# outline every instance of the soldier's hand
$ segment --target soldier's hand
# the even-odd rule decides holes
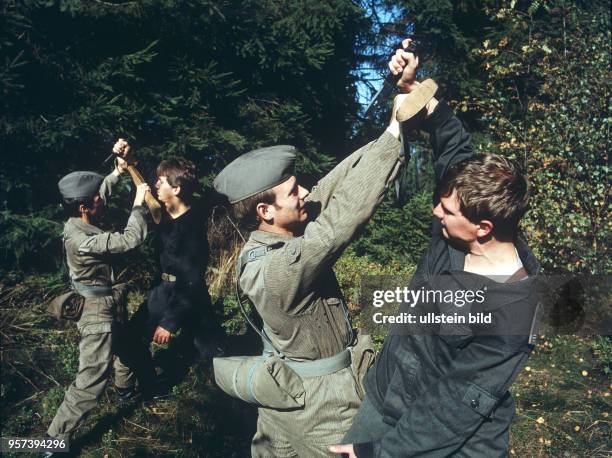
[[[128,157],[131,151],[131,147],[127,141],[128,140],[122,139],[124,138],[119,138],[115,143],[113,147],[113,153],[125,159],[126,158]]]
[[[134,201],[134,206],[140,206],[143,204],[145,197],[146,192],[150,192],[150,188],[148,184],[144,183],[140,184],[136,187],[136,195]]]
[[[400,133],[400,125],[397,119],[397,111],[404,101],[408,96],[407,94],[398,94],[395,98],[390,123],[386,130],[395,137],[399,139]]]
[[[161,344],[165,344],[169,342],[172,336],[172,333],[160,326],[158,326],[155,331],[154,335],[153,336],[153,341],[156,343]]]
[[[347,444],[343,445],[332,445],[328,447],[331,452],[338,454],[342,454],[343,457],[352,458],[357,458],[352,444]]]
[[[395,75],[401,74],[401,77],[397,84],[401,92],[410,92],[416,85],[416,75],[419,62],[418,56],[413,53],[404,51],[403,49],[397,49],[395,55],[393,55],[388,65],[391,72]],[[408,38],[402,41],[402,45],[404,48],[409,46],[412,40]]]
[[[115,161],[115,167],[118,174],[121,174],[126,171],[128,166],[128,162],[118,156],[116,156]]]

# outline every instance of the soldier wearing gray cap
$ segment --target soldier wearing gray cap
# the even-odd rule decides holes
[[[260,407],[257,428],[251,447],[252,457],[329,456],[328,445],[338,443],[348,429],[361,401],[362,395],[357,357],[351,355],[355,337],[348,315],[348,310],[332,268],[343,251],[370,219],[396,174],[400,161],[399,123],[395,120],[397,110],[404,100],[404,96],[397,97],[390,125],[380,137],[347,157],[316,185],[311,192],[300,186],[294,175],[295,147],[281,145],[252,151],[234,160],[214,180],[215,189],[232,203],[231,212],[242,228],[252,232],[240,255],[237,270],[239,292],[253,304],[263,321],[264,351],[282,354],[287,365],[301,377],[305,391],[303,407],[289,410]]]
[[[75,380],[66,391],[64,399],[47,431],[48,436],[60,439],[69,439],[85,417],[95,406],[106,384],[113,365],[113,333],[117,316],[117,305],[113,297],[114,274],[109,261],[109,254],[122,253],[137,247],[144,241],[147,231],[143,202],[145,193],[149,188],[146,184],[138,185],[132,211],[125,228],[122,232],[104,232],[96,224],[101,212],[121,174],[128,165],[119,158],[115,170],[105,178],[94,172],[79,171],[70,173],[61,179],[58,184],[64,208],[69,217],[64,227],[63,241],[72,288],[84,298],[83,313],[76,323],[80,334],[79,353],[79,367]],[[126,397],[134,392],[135,380],[130,370],[117,358],[114,363],[115,373],[115,384],[120,394]]]

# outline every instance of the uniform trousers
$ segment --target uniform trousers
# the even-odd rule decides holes
[[[79,426],[90,411],[94,408],[106,385],[113,366],[115,370],[115,385],[122,389],[134,387],[135,381],[134,374],[118,357],[112,358],[118,353],[117,342],[117,336],[120,326],[116,319],[116,303],[110,295],[106,297],[86,298],[81,318],[77,322],[77,327],[80,334],[79,351],[79,365],[76,377],[65,393],[64,399],[46,433],[53,438],[68,439]]]
[[[293,457],[328,457],[336,455],[328,451],[328,445],[339,444],[349,428],[361,402],[359,390],[354,372],[350,366],[332,374],[315,377],[302,377],[305,391],[305,404],[303,408],[283,411],[263,407],[258,409],[257,431],[252,441],[251,452],[253,458],[264,457],[288,458]]]

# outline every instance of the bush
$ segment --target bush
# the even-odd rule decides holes
[[[3,268],[14,269],[35,269],[45,271],[57,269],[61,264],[61,242],[62,224],[49,218],[59,210],[49,208],[45,211],[29,215],[18,215],[7,211],[1,212],[0,225],[0,260]]]
[[[352,246],[356,255],[361,256],[368,256],[373,260],[383,265],[392,262],[403,264],[416,264],[427,246],[431,237],[430,232],[430,222],[432,218],[432,200],[430,191],[422,191],[413,195],[403,207],[399,208],[395,205],[391,196],[386,199],[366,227],[364,233]]]

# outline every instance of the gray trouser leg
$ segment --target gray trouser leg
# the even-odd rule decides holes
[[[351,368],[349,367],[332,374],[316,377],[302,377],[306,394],[304,408],[290,411],[280,411],[268,408],[260,408],[256,434],[252,440],[251,451],[253,457],[301,457],[314,458],[335,456],[328,449],[329,445],[341,443],[342,438],[349,428],[361,402],[355,377]]]
[[[118,356],[115,356],[113,364],[114,372],[114,383],[116,387],[124,389],[133,387],[135,384],[135,378],[134,374],[131,369],[122,362]]]
[[[257,431],[252,440],[251,447],[251,458],[265,458],[269,457],[282,458],[295,458],[299,456],[287,438],[272,425],[268,424],[260,415],[257,422]]]
[[[70,385],[60,406],[47,432],[51,436],[57,438],[68,438],[80,424],[84,418],[97,404],[98,399],[104,390],[112,365],[112,332],[106,332],[82,335],[79,345],[79,368],[75,381]]]

